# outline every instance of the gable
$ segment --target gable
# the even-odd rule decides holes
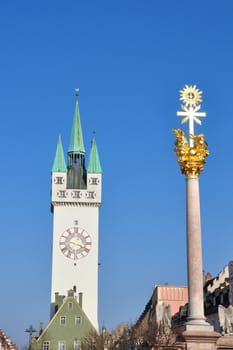
[[[51,350],[57,350],[59,341],[65,341],[65,349],[74,349],[74,341],[80,341],[87,336],[94,328],[84,312],[74,297],[67,297],[61,306],[51,320],[38,339],[33,339],[31,349],[34,350],[38,350],[43,349],[43,342],[48,341],[50,345],[49,348]]]

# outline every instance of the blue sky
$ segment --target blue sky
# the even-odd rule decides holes
[[[1,274],[0,326],[20,347],[27,342],[28,336],[24,331],[31,324],[37,328],[40,321],[47,323],[49,317],[51,260],[52,217],[50,213],[50,174],[56,147],[58,132],[62,133],[64,150],[68,148],[75,104],[74,87],[80,87],[79,103],[86,151],[89,155],[91,138],[95,129],[103,172],[103,202],[100,219],[99,324],[105,324],[111,331],[120,321],[134,322],[141,313],[151,294],[154,285],[165,283],[186,285],[185,219],[185,178],[180,173],[173,150],[174,137],[170,130],[181,126],[175,111],[180,110],[179,91],[186,84],[196,84],[203,92],[202,110],[208,114],[198,131],[204,132],[211,152],[200,179],[204,269],[215,275],[233,258],[232,247],[233,240],[232,217],[233,207],[232,162],[233,140],[232,136],[233,66],[233,0],[214,1],[155,0],[81,1],[23,1],[0,2],[0,105],[1,127],[0,147],[1,151],[1,211],[0,216],[1,250],[0,258]]]

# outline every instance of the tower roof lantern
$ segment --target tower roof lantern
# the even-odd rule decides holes
[[[59,134],[57,146],[56,152],[52,169],[52,172],[66,172],[67,170],[65,158],[62,143],[61,134]]]
[[[92,144],[90,153],[88,166],[87,171],[89,173],[102,173],[102,170],[99,158],[98,150],[97,147],[95,133],[92,140]]]
[[[79,108],[78,99],[78,95],[76,92],[76,101],[75,110],[72,128],[70,140],[70,146],[69,144],[68,154],[72,153],[85,155],[85,150],[83,140],[82,130],[81,123]]]

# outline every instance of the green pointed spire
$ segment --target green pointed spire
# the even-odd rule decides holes
[[[80,117],[78,101],[78,97],[76,100],[76,103],[74,116],[72,129],[70,141],[70,145],[68,151],[68,153],[74,153],[85,154],[85,152],[83,140],[82,130]]]
[[[102,173],[102,169],[100,163],[97,146],[96,143],[95,136],[94,136],[92,141],[92,145],[90,153],[89,161],[87,171],[89,173]]]
[[[56,152],[54,161],[52,169],[52,172],[66,172],[67,170],[64,154],[61,137],[60,133],[59,135],[58,142]]]

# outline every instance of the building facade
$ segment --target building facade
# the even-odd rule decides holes
[[[159,325],[159,323],[170,322],[172,317],[179,312],[180,307],[188,303],[188,287],[184,286],[173,286],[166,284],[163,285],[157,285],[154,287],[152,295],[145,307],[143,312],[137,321],[135,325],[136,329],[139,329],[142,333],[147,330],[150,325]]]
[[[170,305],[171,316],[174,316],[179,310],[180,306],[185,305],[188,301],[188,287],[186,286],[174,286],[166,284],[165,285],[161,285],[155,286],[152,296],[152,310],[155,309],[156,305]]]
[[[208,322],[214,326],[215,331],[220,332],[224,331],[221,326],[220,322],[221,314],[219,314],[219,306],[223,310],[228,310],[229,306],[233,307],[233,300],[232,296],[233,292],[233,263],[231,260],[216,277],[213,277],[208,273],[205,278],[204,291],[204,300],[205,314],[207,318]],[[232,324],[233,322],[233,313],[232,316],[228,315],[232,318]],[[232,329],[231,325],[231,332],[233,335]]]
[[[15,345],[17,344],[14,344],[9,336],[6,336],[2,329],[0,329],[0,350],[18,350],[17,346]]]

